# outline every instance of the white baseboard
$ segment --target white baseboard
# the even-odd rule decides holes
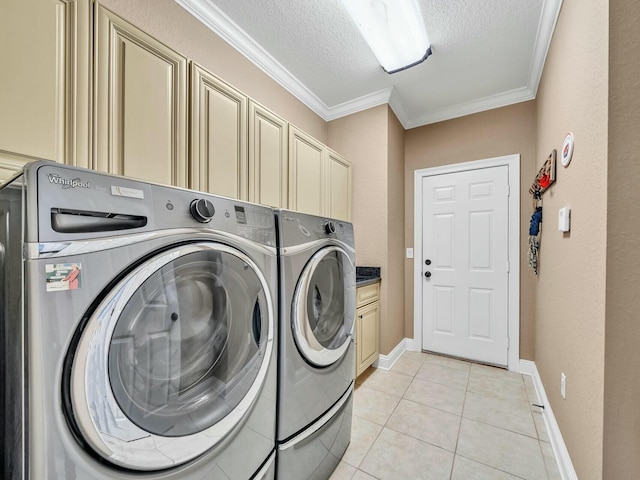
[[[520,373],[532,376],[532,378],[539,404],[544,406],[543,413],[543,417],[553,451],[558,464],[559,471],[563,480],[578,480],[577,476],[558,425],[549,402],[536,366],[534,362],[527,360],[520,360]]]
[[[533,377],[534,377],[534,372],[538,373],[534,362],[529,360],[522,360],[521,358],[520,363],[520,371],[519,373]]]
[[[406,349],[409,351],[415,351],[419,352],[422,351],[421,344],[420,342],[410,338],[405,338],[404,340],[406,345]]]
[[[413,341],[405,337],[388,355],[379,355],[379,358],[373,363],[373,367],[378,368],[385,370],[390,370],[396,362],[406,350],[411,350],[407,347],[407,343]]]

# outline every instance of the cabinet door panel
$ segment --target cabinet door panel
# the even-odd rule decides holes
[[[327,178],[328,182],[327,186],[328,208],[327,215],[333,218],[351,221],[351,181],[351,164],[341,156],[330,150],[327,151],[328,171]]]
[[[356,304],[357,308],[365,305],[379,299],[380,293],[380,283],[374,283],[369,285],[358,287],[356,290]]]
[[[223,82],[196,64],[192,64],[192,79],[191,102],[192,119],[191,132],[191,188],[234,198],[247,199],[248,176],[247,171],[247,97]]]
[[[323,215],[325,210],[324,201],[325,186],[323,181],[324,169],[324,145],[294,127],[290,127],[290,155],[289,208],[300,212],[318,215]]]
[[[186,186],[186,59],[102,7],[97,5],[96,22],[96,166],[100,170],[170,185]]]
[[[287,208],[288,204],[288,191],[287,187],[288,175],[288,123],[254,102],[249,101],[249,200],[258,203],[274,207]]]
[[[89,95],[89,5],[87,0],[3,0],[0,15],[0,109],[0,150],[9,155],[23,156],[22,163],[37,158],[88,166],[89,152],[89,119],[88,115]]]
[[[379,301],[378,300],[357,310],[356,350],[356,376],[359,375],[378,359],[379,355],[379,324],[380,318]]]
[[[121,58],[123,62],[121,68],[125,74],[121,80],[123,98],[121,103],[123,107],[121,112],[124,129],[113,133],[116,138],[122,134],[117,144],[121,149],[119,172],[127,176],[146,179],[162,183],[173,183],[172,170],[172,141],[171,134],[172,124],[171,105],[167,100],[172,81],[172,65],[142,48],[138,45],[123,38],[119,46],[122,52]],[[149,116],[149,111],[155,111],[157,115]],[[154,159],[153,164],[148,161]]]

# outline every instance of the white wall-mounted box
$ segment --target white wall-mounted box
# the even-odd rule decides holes
[[[571,209],[568,207],[564,207],[559,209],[558,214],[558,230],[561,232],[569,232],[570,228],[570,219]]]

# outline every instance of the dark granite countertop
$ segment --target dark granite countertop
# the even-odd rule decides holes
[[[381,280],[380,271],[380,267],[364,267],[356,266],[356,286],[359,287],[368,285],[382,281]]]

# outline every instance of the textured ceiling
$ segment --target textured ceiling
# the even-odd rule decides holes
[[[339,0],[175,0],[227,41],[326,120],[332,119],[383,103],[389,103],[406,129],[534,98],[560,5],[562,0],[418,0],[434,53],[419,66],[391,75],[384,72]]]

